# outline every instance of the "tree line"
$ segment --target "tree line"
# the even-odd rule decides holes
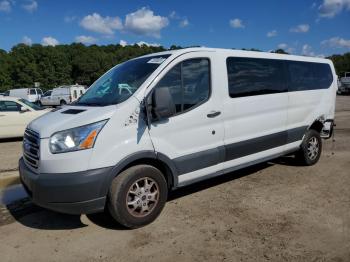
[[[75,43],[68,45],[44,46],[37,44],[30,46],[23,44],[19,44],[15,46],[8,52],[0,49],[0,93],[10,89],[24,87],[33,87],[35,82],[39,82],[40,86],[43,90],[50,89],[62,85],[76,83],[89,86],[91,84],[106,71],[117,64],[132,58],[151,53],[167,50],[161,46],[157,47],[144,45],[140,46],[135,44],[126,46],[116,45],[97,46],[97,45],[86,46],[79,43]],[[350,71],[350,52],[343,55],[334,55],[329,57],[334,62],[338,75],[342,76],[346,72]],[[273,51],[277,53],[287,53],[283,50],[280,49]],[[179,49],[183,47],[173,45],[170,49]],[[245,50],[260,51],[256,49],[247,49]]]

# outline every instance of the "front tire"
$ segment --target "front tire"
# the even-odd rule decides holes
[[[311,129],[306,132],[306,133],[300,148],[296,155],[297,158],[299,163],[306,166],[310,166],[316,164],[318,161],[321,155],[322,147],[322,140],[320,136],[320,133],[315,130]]]
[[[159,216],[166,202],[168,191],[167,183],[162,173],[155,167],[147,165],[136,165],[120,173],[113,181],[109,191],[108,200],[108,208],[113,218],[122,225],[128,228],[137,228],[151,223]]]

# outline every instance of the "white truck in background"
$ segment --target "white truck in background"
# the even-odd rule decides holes
[[[46,106],[57,106],[61,105],[69,104],[75,101],[81,96],[85,93],[86,90],[84,86],[80,85],[70,85],[65,86],[61,86],[52,90],[51,95],[47,96],[43,96],[40,100],[41,105]]]
[[[341,77],[340,80],[340,84],[338,85],[338,89],[337,93],[340,95],[344,93],[350,93],[350,72],[346,72],[344,77]]]
[[[43,91],[39,88],[19,88],[17,89],[10,89],[8,93],[6,92],[5,96],[8,96],[20,98],[24,99],[32,103],[37,103],[40,101],[42,94],[43,96]]]

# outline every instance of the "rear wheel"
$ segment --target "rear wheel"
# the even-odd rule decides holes
[[[315,130],[311,129],[306,132],[306,133],[300,148],[296,155],[297,158],[300,163],[300,164],[304,165],[309,166],[313,165],[317,163],[321,155],[322,147],[322,140],[319,133]]]
[[[153,166],[145,165],[137,165],[125,170],[114,179],[110,188],[108,198],[108,209],[115,220],[122,225],[129,228],[137,228],[148,224],[154,221],[158,217],[166,202],[168,193],[166,180],[161,172]]]
[[[66,105],[66,101],[65,100],[61,100],[60,102],[60,106]]]

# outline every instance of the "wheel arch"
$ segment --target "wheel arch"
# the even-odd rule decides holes
[[[171,159],[164,155],[153,151],[143,151],[141,152],[135,153],[122,159],[118,164],[111,169],[110,174],[108,178],[103,187],[104,192],[102,192],[103,195],[107,195],[109,187],[111,184],[112,180],[122,172],[130,167],[135,165],[142,164],[150,165],[160,170],[164,176],[167,182],[169,189],[175,188],[178,183],[178,172],[174,164]]]
[[[321,133],[322,130],[324,126],[322,121],[320,119],[316,119],[309,127],[308,130],[312,129],[313,130],[317,131],[317,132]]]

